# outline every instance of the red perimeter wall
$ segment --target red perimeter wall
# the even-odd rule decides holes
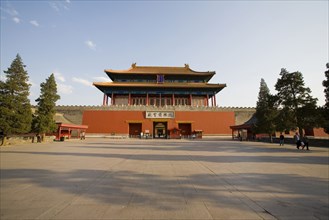
[[[235,116],[234,112],[215,112],[205,111],[201,112],[195,111],[175,111],[175,119],[151,119],[145,118],[145,111],[111,111],[89,110],[85,110],[83,114],[82,124],[88,125],[87,133],[96,133],[109,134],[113,133],[118,134],[129,134],[129,123],[142,123],[142,131],[149,130],[152,134],[153,130],[153,121],[167,121],[169,129],[176,127],[178,128],[178,123],[191,123],[192,130],[203,130],[203,135],[231,135],[231,130],[229,126],[235,125]]]

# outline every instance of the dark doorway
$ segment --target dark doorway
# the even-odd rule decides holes
[[[190,137],[191,133],[191,123],[179,123],[178,126],[181,131],[182,138],[186,138]]]
[[[142,131],[142,123],[129,123],[129,137],[135,138],[139,137]]]
[[[154,138],[167,138],[167,122],[153,122],[153,130]]]

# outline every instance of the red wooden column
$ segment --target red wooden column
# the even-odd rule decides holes
[[[146,94],[146,104],[148,107],[149,103],[149,96],[147,92]]]
[[[111,97],[111,105],[114,105],[114,94],[112,92]]]
[[[208,108],[209,104],[209,95],[207,93],[206,100],[206,105]]]
[[[190,105],[192,106],[192,95],[191,93],[189,97],[190,101]]]
[[[214,101],[213,97],[214,99],[213,95],[211,98],[212,106],[214,106]]]
[[[216,103],[216,95],[214,95],[214,105],[217,106]]]
[[[128,97],[128,105],[131,105],[131,94],[129,92]]]
[[[172,105],[175,106],[175,97],[173,92],[172,97]]]
[[[159,106],[161,106],[161,100],[162,96],[161,98],[161,92],[160,95]]]

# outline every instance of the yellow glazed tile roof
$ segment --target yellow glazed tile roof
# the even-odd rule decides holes
[[[135,62],[128,70],[116,70],[108,69],[104,70],[106,73],[111,74],[111,73],[116,74],[153,74],[174,75],[205,75],[203,76],[209,75],[211,76],[215,74],[215,71],[198,72],[198,71],[191,70],[187,64],[186,63],[184,67],[171,67],[151,66],[137,66]]]

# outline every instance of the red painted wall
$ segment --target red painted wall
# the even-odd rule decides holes
[[[138,122],[142,122],[142,131],[148,130],[153,134],[153,121],[167,121],[169,130],[174,127],[178,127],[178,122],[191,122],[192,130],[203,130],[203,135],[231,135],[231,130],[228,126],[235,125],[235,120],[234,111],[230,112],[190,111],[181,112],[176,110],[174,119],[145,119],[145,111],[108,111],[90,110],[86,110],[83,114],[82,124],[88,125],[87,133],[102,133],[109,134],[113,133],[120,134],[129,134],[129,123]]]
[[[329,134],[325,133],[324,129],[322,128],[315,128],[313,129],[314,133],[314,136],[317,137],[324,137],[329,138]]]
[[[229,126],[234,125],[235,123],[235,119],[234,112],[213,112],[207,111],[201,112],[191,111],[188,111],[184,112],[176,112],[176,121],[192,121],[192,131],[195,130],[203,130],[203,134],[220,134],[231,135],[231,130]]]

